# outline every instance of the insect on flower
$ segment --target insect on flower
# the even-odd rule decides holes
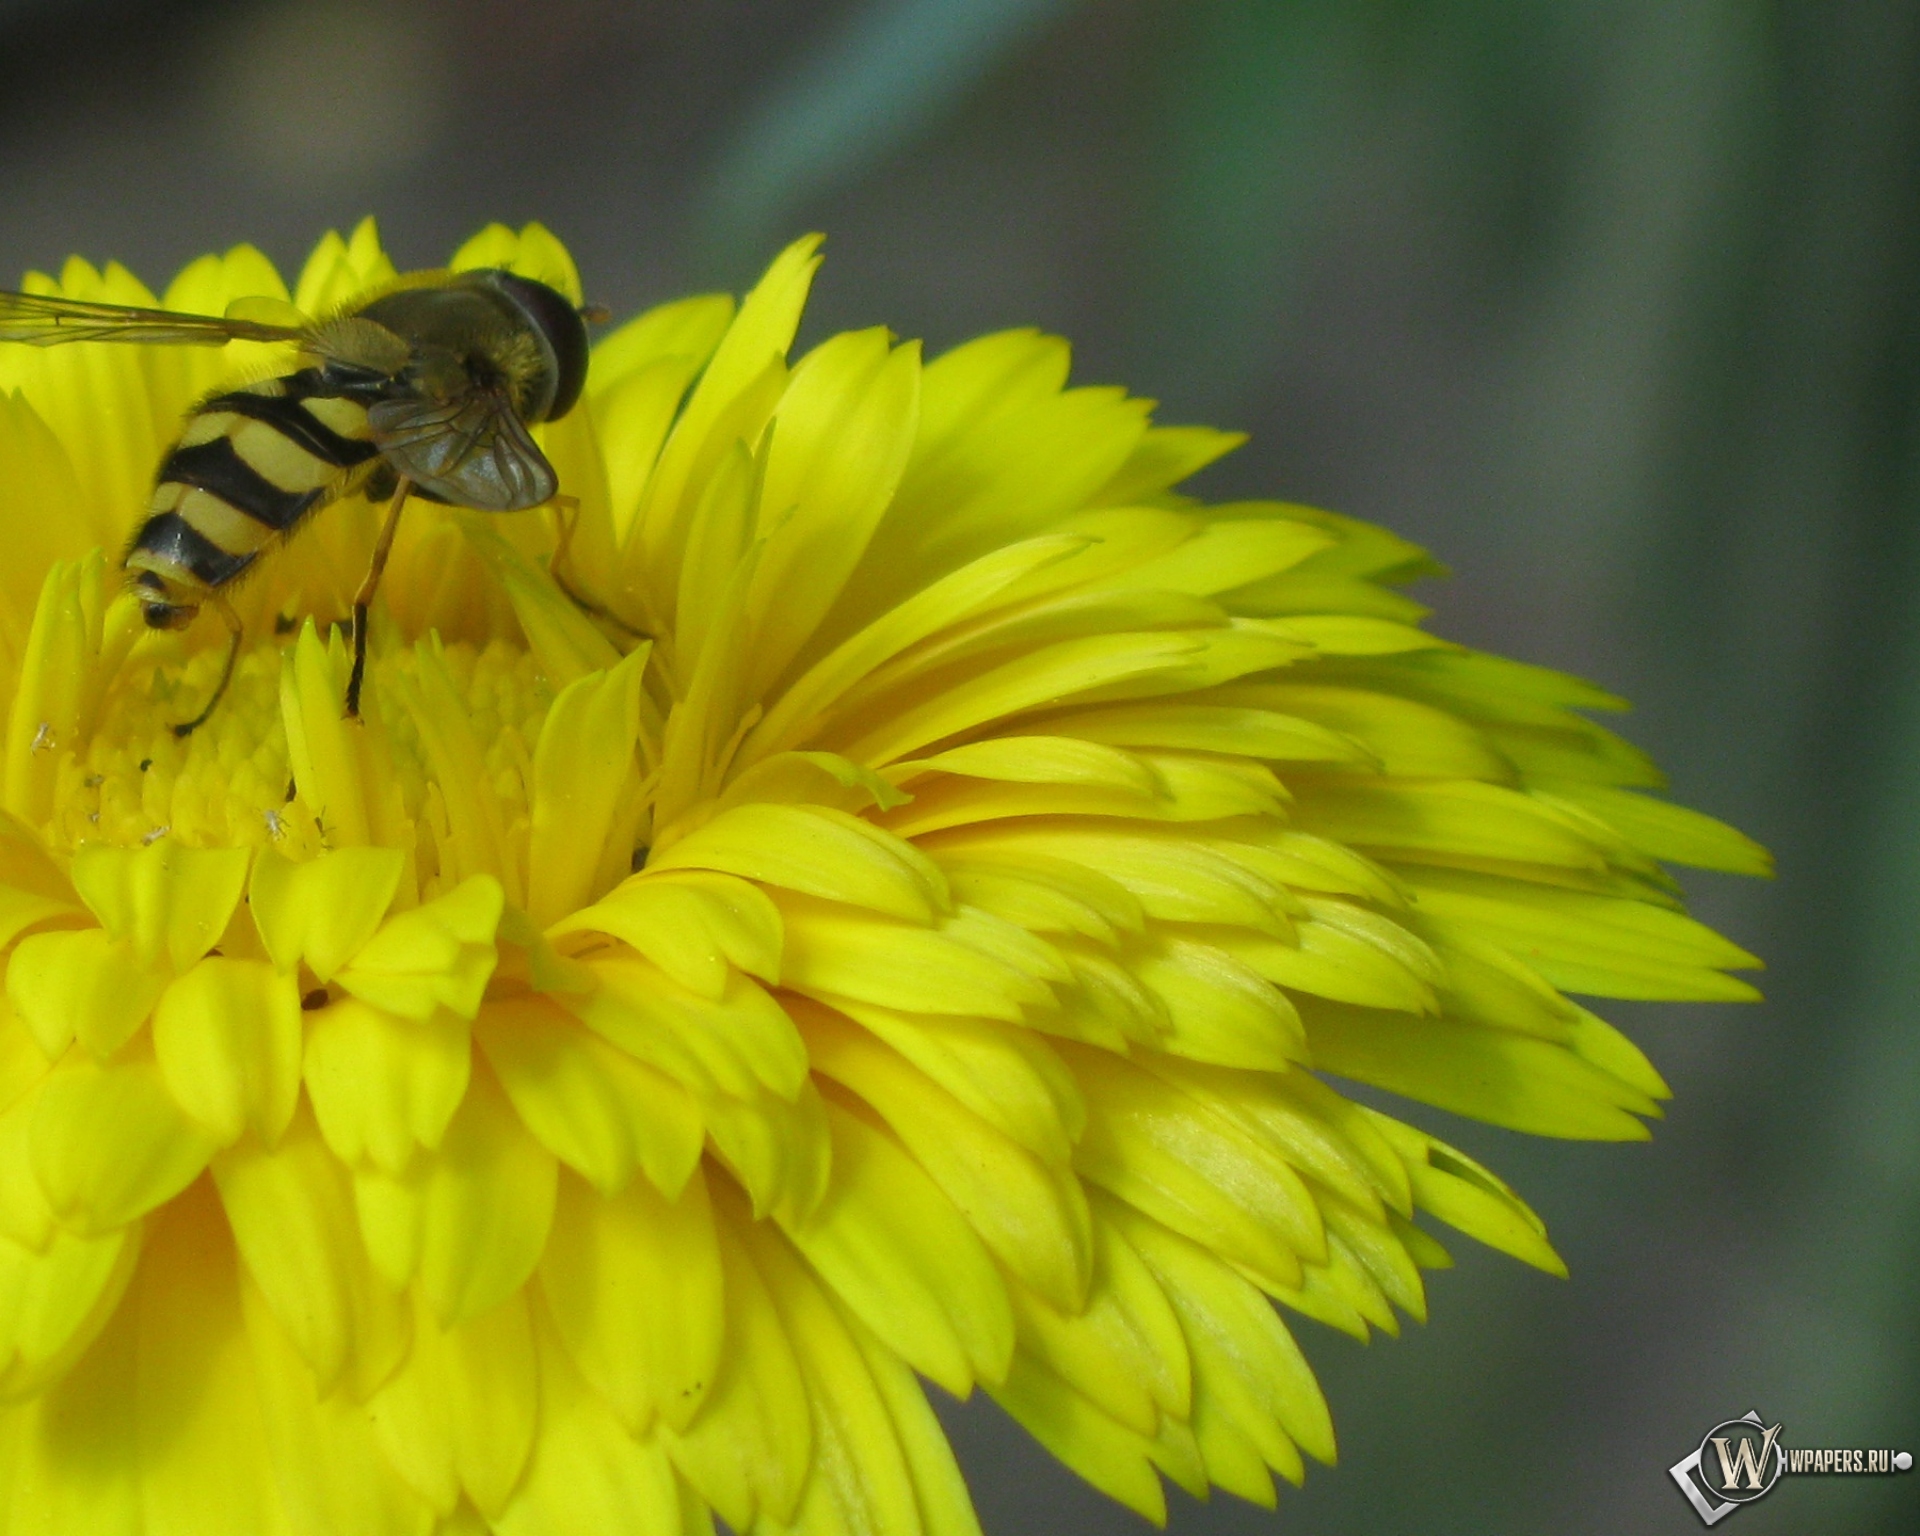
[[[1652,795],[1653,765],[1582,712],[1619,702],[1579,681],[1433,636],[1399,586],[1430,566],[1386,530],[1283,501],[1205,504],[1181,488],[1239,438],[1155,421],[1138,397],[1072,383],[1067,343],[1024,328],[972,339],[930,360],[882,327],[831,335],[792,361],[820,241],[795,241],[748,294],[683,297],[634,317],[599,344],[581,403],[551,430],[581,372],[561,366],[577,313],[500,273],[529,273],[577,303],[572,256],[540,225],[482,230],[436,275],[398,288],[372,223],[323,239],[291,287],[250,247],[194,263],[168,286],[167,308],[288,325],[274,354],[0,349],[0,510],[19,546],[0,567],[0,917],[0,1532],[100,1536],[632,1536],[703,1531],[980,1536],[963,1478],[924,1388],[988,1393],[1075,1472],[1151,1520],[1168,1515],[1163,1478],[1264,1503],[1336,1450],[1331,1414],[1295,1332],[1309,1318],[1362,1338],[1426,1314],[1438,1223],[1561,1275],[1544,1223],[1497,1175],[1419,1127],[1419,1103],[1526,1134],[1637,1139],[1669,1089],[1630,1040],[1569,996],[1737,1000],[1754,957],[1685,915],[1661,859],[1763,874],[1767,855],[1730,827]],[[239,597],[158,536],[180,521],[240,557],[274,542],[202,461],[218,455],[285,491],[402,488],[505,510],[566,485],[591,622],[546,578],[544,529],[412,516],[392,547],[362,729],[340,719],[349,648],[301,613],[344,613],[383,505],[343,504]],[[142,601],[159,615],[225,594],[248,627],[218,712],[182,746],[158,658],[132,655]],[[437,318],[448,288],[520,349],[448,348]],[[150,304],[131,273],[69,265],[60,293]],[[201,704],[223,661],[212,625],[181,683]],[[349,326],[398,339],[340,383]],[[108,556],[130,543],[135,596],[101,602]],[[618,645],[614,612],[645,622],[653,644]],[[142,340],[219,322],[154,316]],[[136,516],[157,460],[162,505]]]
[[[366,659],[368,610],[409,496],[491,512],[521,511],[560,500],[557,475],[527,428],[565,416],[582,394],[588,363],[587,320],[605,318],[538,281],[500,269],[409,273],[355,305],[311,324],[285,325],[238,314],[216,317],[0,290],[0,340],[43,346],[83,342],[220,346],[236,340],[294,344],[298,362],[293,371],[215,393],[193,407],[181,436],[159,466],[145,516],[121,561],[148,627],[185,629],[205,605],[216,608],[233,635],[221,676],[201,713],[173,728],[183,738],[210,717],[227,687],[241,643],[241,623],[223,594],[277,540],[283,541],[319,508],[355,492],[389,502],[368,569],[353,601],[353,659],[345,712],[357,716]]]

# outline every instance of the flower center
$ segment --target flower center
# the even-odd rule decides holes
[[[225,655],[222,647],[202,649],[184,664],[122,678],[105,704],[98,724],[80,752],[61,764],[49,834],[54,846],[67,849],[90,841],[133,846],[169,834],[192,846],[251,845],[281,840],[293,820],[288,793],[291,776],[279,701],[280,649],[274,645],[244,646],[228,691],[210,718],[189,737],[177,737],[174,725],[197,714],[217,682]]]
[[[90,737],[60,763],[48,836],[63,851],[92,841],[133,847],[167,835],[189,846],[273,846],[288,857],[303,860],[331,844],[314,786],[298,782],[284,718],[283,672],[292,662],[291,640],[243,644],[229,688],[209,718],[185,739],[175,734],[175,725],[198,714],[219,679],[225,648],[209,646],[182,663],[130,668],[113,685]],[[551,695],[526,650],[505,642],[440,644],[431,639],[373,660],[366,696],[367,724],[348,727],[368,735],[358,764],[368,798],[396,804],[415,828],[424,874],[437,867],[449,836],[446,780],[458,776],[460,797],[491,796],[504,829],[526,826],[532,752]]]

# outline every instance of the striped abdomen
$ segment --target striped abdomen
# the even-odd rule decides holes
[[[384,380],[318,366],[239,388],[203,401],[158,473],[146,520],[130,543],[124,563],[155,627],[173,627],[197,609],[198,598],[234,580],[274,541],[285,536],[311,511],[345,491],[378,452],[368,438],[366,408]]]

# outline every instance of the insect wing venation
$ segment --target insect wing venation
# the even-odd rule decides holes
[[[502,512],[528,509],[549,500],[558,489],[558,476],[504,395],[496,391],[476,391],[450,402],[403,399],[380,402],[369,411],[369,428],[383,458],[428,496],[479,511]]]
[[[0,341],[42,346],[98,341],[145,345],[197,345],[220,346],[236,340],[271,342],[298,341],[304,334],[301,330],[234,317],[219,317],[76,300],[50,295],[0,290]]]

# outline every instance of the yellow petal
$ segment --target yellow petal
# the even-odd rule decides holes
[[[286,1339],[258,1291],[243,1277],[241,1288],[244,1315],[260,1392],[262,1427],[281,1493],[299,1536],[326,1536],[348,1530],[359,1536],[431,1536],[436,1512],[395,1473],[381,1448],[366,1410],[344,1394],[321,1397],[304,1361]]]
[[[1610,823],[1646,854],[1668,862],[1749,875],[1771,875],[1773,859],[1760,845],[1723,822],[1690,809],[1624,789],[1581,783],[1552,783],[1549,791],[1555,799],[1571,802]]]
[[[918,1371],[964,1398],[976,1378],[997,1381],[1004,1375],[1013,1344],[1012,1319],[1004,1287],[986,1251],[945,1194],[890,1136],[853,1112],[828,1103],[834,1146],[832,1179],[825,1199],[809,1220],[788,1228],[794,1243],[850,1309]]]
[[[705,295],[662,306],[639,316],[595,345],[589,381],[589,406],[606,455],[611,531],[617,545],[628,541],[644,488],[684,395],[733,317],[734,302],[730,295]]]
[[[1046,536],[994,550],[907,598],[822,658],[788,689],[747,736],[738,756],[742,764],[752,764],[804,740],[817,724],[819,716],[848,690],[861,683],[876,666],[946,626],[991,606],[1010,588],[1036,573],[1085,551],[1093,541],[1083,537]]]
[[[1064,938],[1058,944],[1072,971],[1072,985],[1061,994],[1057,1011],[1034,1011],[1027,1020],[1035,1029],[1123,1053],[1133,1044],[1155,1048],[1171,1027],[1164,1003],[1126,965],[1108,953],[1083,942]]]
[[[1152,1440],[1118,1421],[1078,1390],[1033,1359],[1021,1355],[1004,1383],[990,1391],[996,1402],[1051,1453],[1089,1483],[1157,1525],[1165,1525],[1167,1513],[1165,1495],[1152,1464]]]
[[[1298,1174],[1282,1159],[1195,1099],[1112,1056],[1078,1047],[1063,1047],[1089,1094],[1089,1123],[1076,1160],[1085,1178],[1159,1221],[1196,1239],[1262,1278],[1284,1287],[1299,1284],[1301,1260],[1319,1261],[1324,1255],[1324,1232],[1318,1210]]]
[[[737,304],[731,294],[715,293],[678,299],[646,310],[599,339],[593,347],[589,388],[600,392],[620,383],[635,370],[665,359],[686,359],[689,375],[705,363],[728,326]]]
[[[1284,518],[1223,518],[1202,525],[1193,536],[1165,553],[1134,566],[1101,584],[1207,595],[1225,592],[1290,568],[1334,542],[1324,531]]]
[[[1720,973],[1725,969],[1754,967],[1759,961],[1690,917],[1648,903],[1541,886],[1464,871],[1419,870],[1414,878],[1423,911],[1499,944],[1556,985],[1578,992],[1646,999],[1752,1000],[1759,994],[1745,982]]]
[[[707,1528],[703,1510],[681,1509],[682,1496],[671,1464],[659,1442],[635,1440],[580,1377],[548,1325],[537,1325],[539,1412],[533,1449],[518,1489],[490,1523],[497,1536],[551,1536],[570,1531],[661,1533],[665,1536]]]
[[[1383,772],[1407,778],[1450,777],[1508,783],[1515,777],[1512,765],[1472,723],[1432,705],[1374,690],[1309,684],[1238,684],[1228,691],[1250,703],[1261,703],[1292,713],[1364,746]]]
[[[719,1162],[747,1194],[756,1219],[772,1216],[793,1221],[805,1220],[824,1198],[831,1164],[831,1142],[823,1098],[809,1077],[790,1103],[766,1094],[742,1100],[722,1095],[702,1102],[710,1141]]]
[[[83,555],[91,546],[110,546],[119,535],[117,510],[84,500],[77,474],[59,438],[25,395],[0,373],[0,453],[9,467],[6,485],[0,488],[0,513],[16,535],[15,556],[0,583],[0,605],[10,658],[17,657],[28,634],[47,574],[59,562]]]
[[[53,1211],[67,1228],[82,1235],[100,1234],[119,1227],[176,1196],[203,1170],[217,1143],[186,1116],[166,1088],[159,1067],[150,1056],[126,1055],[104,1065],[72,1052],[48,1076],[34,1104],[30,1136],[31,1164]]]
[[[748,601],[755,622],[748,688],[757,695],[787,667],[831,608],[859,561],[901,478],[913,441],[919,406],[920,364],[917,343],[891,349],[887,331],[877,329],[836,335],[799,361],[774,415],[760,490],[759,531],[767,540]]]
[[[448,264],[453,271],[490,267],[505,269],[550,286],[576,305],[582,301],[582,290],[577,270],[569,250],[542,224],[533,220],[516,232],[498,223],[491,224],[463,244]]]
[[[1464,1153],[1383,1114],[1368,1109],[1366,1116],[1406,1160],[1417,1204],[1472,1237],[1547,1272],[1564,1277],[1567,1273],[1565,1264],[1547,1241],[1545,1223],[1502,1181]]]
[[[132,1273],[141,1248],[141,1227],[136,1223],[85,1239],[58,1232],[41,1253],[0,1237],[0,1402],[14,1403],[37,1395],[61,1377],[95,1339],[113,1313]]]
[[[1664,1100],[1672,1097],[1672,1090],[1640,1049],[1620,1031],[1586,1010],[1576,1008],[1571,1043],[1576,1054],[1654,1100]]]
[[[558,1164],[521,1126],[506,1097],[487,1073],[477,1074],[438,1151],[428,1156],[421,1183],[420,1281],[424,1294],[445,1325],[480,1315],[512,1295],[530,1276],[544,1247],[553,1212]]]
[[[287,860],[269,848],[257,853],[248,892],[249,906],[268,953],[282,971],[291,971],[303,962],[325,984],[373,936],[397,892],[404,868],[404,858],[398,849],[363,847],[332,850],[300,864]]]
[[[1090,505],[1115,505],[1150,497],[1173,486],[1247,441],[1245,434],[1202,427],[1155,427],[1144,433],[1131,454],[1110,479],[1090,496]]]
[[[1574,824],[1528,796],[1496,785],[1442,780],[1434,783],[1323,785],[1303,790],[1296,798],[1296,816],[1300,827],[1340,842],[1403,857],[1455,855],[1579,868],[1604,868],[1604,852]]]
[[[9,1530],[83,1531],[92,1536],[146,1536],[147,1524],[141,1496],[138,1428],[140,1404],[137,1370],[138,1325],[133,1308],[122,1306],[78,1363],[55,1385],[24,1404],[0,1412],[0,1524]]]
[[[836,1003],[837,1011],[858,1021],[982,1119],[1050,1163],[1065,1163],[1085,1126],[1085,1105],[1074,1077],[1045,1041],[1027,1030],[991,1020],[908,1013],[843,999]]]
[[[348,241],[331,231],[316,245],[295,284],[294,303],[309,314],[320,314],[337,307],[367,289],[389,282],[396,274],[391,261],[382,250],[375,220],[369,215],[356,225]]]
[[[882,721],[839,749],[856,760],[880,766],[995,719],[1029,709],[1124,686],[1151,692],[1150,682],[1169,682],[1204,662],[1210,642],[1196,632],[1103,635],[1044,646],[904,708],[888,709]],[[1276,664],[1269,660],[1249,664]]]
[[[243,1323],[232,1248],[212,1194],[202,1185],[154,1219],[136,1282],[124,1302],[138,1328],[134,1425],[146,1536],[294,1536],[266,1443],[252,1350]]]
[[[822,807],[751,804],[732,808],[648,859],[650,870],[711,869],[810,895],[924,922],[947,905],[945,883],[935,867],[911,845],[857,817]]]
[[[545,998],[505,999],[482,1010],[474,1033],[522,1122],[549,1151],[589,1181],[604,1196],[625,1190],[638,1169],[670,1198],[679,1192],[698,1161],[705,1133],[698,1108],[684,1088],[604,1042]]]
[[[927,1401],[920,1383],[899,1358],[862,1330],[854,1333],[875,1383],[889,1411],[914,1487],[922,1526],[927,1536],[981,1536],[979,1523],[947,1435]]]
[[[1136,818],[1147,821],[1184,822],[1281,815],[1287,800],[1286,790],[1268,767],[1244,761],[1155,752],[1127,753],[1150,788],[1130,784],[970,782],[960,779],[915,779],[913,805],[886,815],[884,825],[897,834],[917,838],[947,828],[1017,817]],[[1089,744],[1080,744],[1085,753],[1101,750]],[[901,773],[909,767],[902,763],[888,771]]]
[[[343,719],[342,706],[351,663],[346,640],[336,629],[323,642],[310,619],[297,638],[290,663],[283,666],[280,679],[281,712],[288,745],[288,754],[300,798],[316,814],[328,847],[375,845],[403,847],[410,841],[398,785],[391,772],[392,751],[369,692],[367,709],[359,719]],[[377,688],[378,669],[374,669],[368,687]]]
[[[908,774],[930,770],[1000,781],[1083,785],[1153,795],[1159,787],[1157,777],[1137,756],[1092,742],[1063,736],[1008,736],[972,743],[890,769],[904,783]]]
[[[1079,933],[1109,945],[1117,943],[1120,931],[1138,931],[1145,918],[1138,899],[1106,874],[1065,859],[998,849],[987,851],[962,846],[934,849],[935,858],[947,876],[956,898],[1035,932]]]
[[[402,1175],[390,1175],[372,1166],[352,1170],[356,1217],[369,1260],[387,1288],[398,1293],[412,1284],[418,1275],[423,1237],[426,1170],[424,1158]]]
[[[1306,1041],[1297,1011],[1284,995],[1249,968],[1215,946],[1169,938],[1152,947],[1140,946],[1129,958],[1129,964],[1142,983],[1163,1003],[1171,1027],[1159,1043],[1176,1056],[1250,1069],[1285,1070],[1290,1062],[1306,1060]]]
[[[0,915],[4,916],[0,934],[8,942],[28,927],[56,915],[79,915],[79,905],[69,881],[50,857],[39,836],[13,816],[0,811]]]
[[[622,791],[639,775],[633,754],[639,728],[639,692],[647,655],[638,650],[609,672],[585,675],[564,688],[548,712],[535,749],[527,911],[543,927],[590,900],[610,855],[621,869],[626,860],[609,832]]]
[[[818,235],[795,241],[774,261],[732,320],[666,442],[638,513],[628,559],[639,553],[653,569],[677,569],[689,489],[701,471],[737,440],[757,441],[785,373],[781,363],[790,344],[818,262]],[[775,390],[765,388],[771,372]]]
[[[795,897],[780,903],[787,931],[782,977],[788,987],[829,1001],[843,997],[910,1012],[951,1013],[1018,1021],[1025,1005],[1049,1003],[1052,994],[1029,969],[967,942],[957,917],[931,928]],[[885,966],[874,964],[877,956],[886,956]]]
[[[755,802],[825,806],[840,811],[857,814],[871,807],[889,809],[912,799],[883,776],[834,752],[788,751],[759,761],[733,779],[713,804],[716,811]]]
[[[791,1102],[805,1084],[807,1053],[787,1013],[763,988],[735,972],[718,998],[708,998],[682,987],[647,961],[629,958],[600,961],[591,967],[600,985],[598,993],[571,1006],[582,1020],[611,1043],[704,1094],[722,1092],[740,1099],[764,1090]]]
[[[1278,1313],[1256,1288],[1213,1253],[1129,1209],[1104,1201],[1100,1213],[1113,1221],[1155,1273],[1181,1324],[1192,1353],[1196,1399],[1212,1398],[1277,1471],[1296,1461],[1290,1441],[1326,1464],[1334,1462],[1335,1445],[1330,1415],[1313,1373]]]
[[[501,886],[491,875],[476,875],[441,897],[390,918],[337,975],[340,985],[363,1001],[406,1018],[423,1019],[440,1007],[469,1019],[474,1015],[497,960],[495,938],[505,902]]]
[[[1381,656],[1452,648],[1448,642],[1409,625],[1373,617],[1340,614],[1288,617],[1259,621],[1266,633],[1303,643],[1328,656]]]
[[[812,1455],[811,1416],[795,1350],[769,1294],[767,1283],[755,1266],[734,1226],[749,1219],[744,1212],[726,1212],[716,1226],[724,1270],[725,1342],[719,1368],[705,1401],[684,1433],[663,1428],[658,1432],[679,1470],[735,1532],[752,1529],[757,1513],[784,1524],[791,1519],[804,1487]]]
[[[1322,1206],[1330,1231],[1330,1249],[1349,1253],[1386,1300],[1406,1311],[1417,1320],[1425,1321],[1426,1312],[1424,1289],[1416,1263],[1387,1221],[1362,1214],[1342,1199],[1328,1199]],[[1389,1315],[1377,1324],[1397,1334],[1397,1322]]]
[[[1363,1124],[1356,1128],[1357,1109],[1305,1073],[1252,1073],[1160,1056],[1144,1063],[1150,1071],[1223,1114],[1313,1181],[1369,1217],[1380,1220],[1384,1202],[1409,1211],[1411,1194],[1400,1157]],[[1321,1189],[1314,1189],[1317,1204],[1325,1205]]]
[[[1021,1350],[1128,1427],[1147,1437],[1158,1434],[1162,1413],[1183,1419],[1190,1410],[1191,1385],[1188,1352],[1179,1324],[1155,1278],[1136,1253],[1109,1223],[1097,1227],[1099,1256],[1090,1293],[1075,1307],[1062,1309],[1020,1286],[1011,1287],[1019,1329]]]
[[[95,1056],[106,1057],[119,1049],[145,1021],[166,985],[166,976],[139,962],[128,942],[112,942],[102,929],[31,935],[18,943],[6,972],[7,999],[45,1055],[56,1058],[76,1036]]]
[[[269,1148],[277,1141],[292,1117],[301,1087],[303,1037],[301,1006],[295,979],[262,962],[209,957],[169,985],[155,1009],[153,1032],[155,1054],[169,1091],[184,1111],[225,1145],[252,1129]]]
[[[1137,898],[1147,915],[1175,922],[1235,924],[1284,937],[1291,929],[1284,912],[1289,899],[1282,887],[1191,837],[1145,830],[1110,831],[1100,822],[1079,826],[1064,818],[1023,827],[991,827],[945,834],[934,844],[940,852],[966,857],[984,854],[1040,857],[1084,864],[1111,878]]]
[[[75,753],[90,700],[101,680],[95,675],[108,639],[105,629],[107,610],[102,558],[97,550],[77,561],[56,561],[45,578],[20,662],[19,682],[13,696],[6,737],[5,810],[31,824],[42,825],[49,819],[62,763]]]
[[[31,1133],[36,1103],[48,1069],[43,1065],[37,1081],[0,1115],[0,1234],[37,1252],[44,1251],[55,1233],[55,1217],[32,1166]]]
[[[680,984],[709,997],[720,997],[731,965],[774,985],[778,983],[783,930],[778,910],[760,888],[732,876],[699,870],[650,872],[624,881],[598,902],[562,920],[548,931],[553,937],[587,930],[620,938],[661,967]]]
[[[467,1090],[471,1061],[469,1025],[444,1011],[421,1020],[401,1019],[351,998],[317,1012],[309,1024],[303,1074],[320,1128],[334,1154],[350,1165],[370,1163],[394,1175],[404,1171],[418,1148],[436,1149]]]
[[[1638,1089],[1586,1061],[1561,1044],[1507,1031],[1314,1001],[1303,1009],[1314,1060],[1320,1067],[1479,1119],[1536,1134],[1603,1140],[1645,1140],[1650,1132],[1633,1116],[1658,1114],[1657,1104]]]
[[[441,890],[480,876],[498,879],[510,900],[523,900],[522,851],[506,830],[510,816],[501,803],[465,690],[453,675],[443,647],[433,637],[413,651],[410,670],[389,675],[393,692],[418,734],[424,764],[440,797],[447,823],[445,835],[436,838]]]
[[[815,1440],[813,1464],[794,1523],[799,1529],[865,1530],[921,1536],[918,1496],[887,1403],[878,1390],[856,1337],[860,1325],[847,1319],[775,1234],[757,1226],[745,1234],[796,1353],[806,1387]]]
[[[1270,709],[1210,703],[1202,704],[1168,700],[1077,711],[1050,721],[1051,727],[1081,740],[1131,747],[1181,748],[1287,761],[1366,762],[1368,753],[1350,738],[1311,721]]]
[[[866,574],[872,587],[883,593],[899,591],[954,568],[982,551],[1044,530],[1087,502],[1132,455],[1147,427],[1146,403],[1109,388],[1061,390],[1067,350],[1059,340],[1027,331],[984,336],[954,349],[926,366],[922,389],[922,430],[893,508],[873,547]]]
[[[325,1396],[345,1379],[354,1400],[362,1400],[396,1367],[408,1345],[408,1319],[400,1302],[376,1276],[360,1239],[350,1182],[339,1162],[328,1153],[309,1117],[303,1114],[277,1148],[269,1151],[250,1141],[216,1158],[212,1171],[239,1254],[253,1283],[313,1375],[316,1389]]]
[[[1083,1191],[1068,1167],[1045,1163],[996,1130],[871,1035],[818,1008],[807,1017],[807,1036],[816,1071],[830,1076],[866,1100],[1000,1260],[1018,1276],[1062,1310],[1077,1310],[1084,1298],[1092,1266],[1092,1229]]]
[[[462,1491],[485,1517],[497,1516],[517,1485],[531,1447],[538,1407],[536,1356],[526,1298],[517,1295],[481,1315],[443,1329],[423,1305],[415,1314],[412,1348],[403,1367],[368,1403],[368,1414],[387,1456],[409,1485],[443,1515],[451,1512]]]
[[[575,1179],[562,1177],[552,1233],[538,1272],[555,1331],[576,1368],[636,1436],[649,1433],[657,1414],[676,1431],[684,1431],[709,1395],[721,1359],[725,1314],[722,1263],[704,1175],[696,1175],[673,1201],[641,1182],[612,1198],[603,1198]]]
[[[472,549],[503,586],[529,646],[547,680],[558,688],[565,688],[582,676],[616,666],[620,653],[556,584],[480,515],[466,515],[459,518],[460,529]]]
[[[250,854],[245,848],[189,849],[164,838],[141,850],[89,846],[75,853],[71,873],[77,892],[96,914],[109,938],[127,941],[142,964],[169,967],[176,973],[186,970],[212,947],[224,932],[245,887]]]

